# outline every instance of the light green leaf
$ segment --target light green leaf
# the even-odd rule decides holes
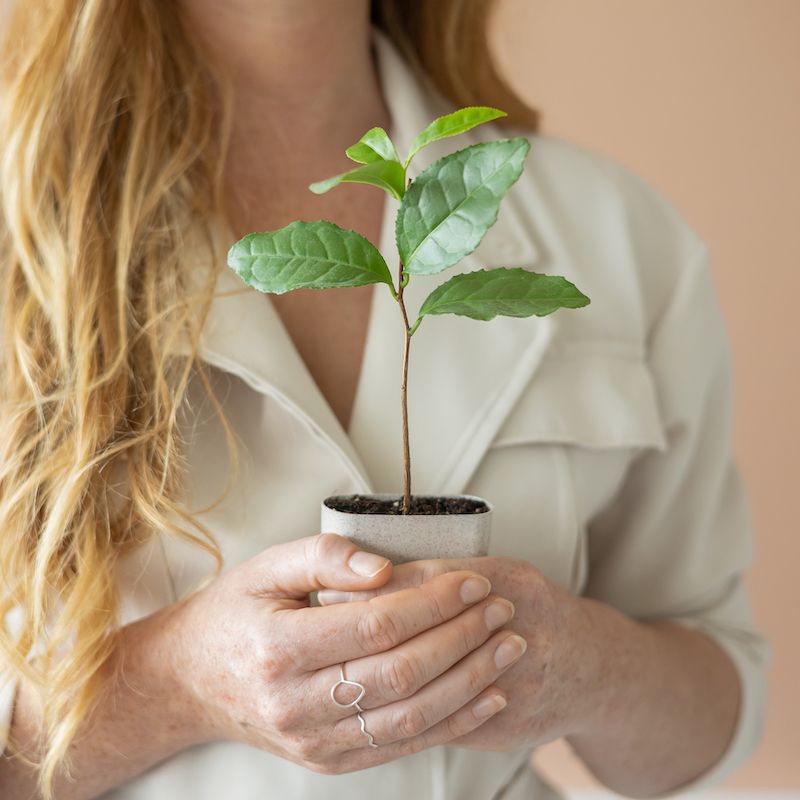
[[[411,146],[404,164],[406,168],[416,153],[424,147],[435,141],[463,133],[479,125],[508,115],[497,108],[478,106],[469,106],[438,118],[417,135]]]
[[[496,219],[502,198],[521,173],[530,145],[525,137],[476,144],[439,159],[414,180],[403,198],[396,220],[396,238],[398,250],[406,272],[412,274],[434,274],[452,266],[475,249]]]
[[[456,314],[478,320],[490,320],[497,316],[523,317],[547,315],[561,308],[578,308],[588,305],[590,300],[564,277],[539,274],[520,268],[498,268],[489,270],[483,270],[457,275],[438,287],[427,297],[419,311],[419,319],[427,315]]]
[[[358,163],[365,164],[383,160],[390,161],[399,161],[399,157],[393,144],[386,131],[380,127],[374,127],[365,133],[357,143],[349,147],[345,152],[350,159]]]
[[[352,287],[377,283],[387,283],[394,291],[390,272],[380,252],[365,237],[326,221],[296,221],[277,231],[249,234],[233,245],[228,254],[228,264],[246,283],[260,291],[280,294],[301,288],[329,288]]]
[[[404,192],[405,171],[399,161],[375,161],[322,181],[312,183],[309,187],[311,191],[317,194],[321,194],[342,183],[359,183],[373,185],[383,189],[398,200],[402,199]]]

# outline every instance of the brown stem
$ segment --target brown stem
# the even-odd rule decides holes
[[[403,274],[403,265],[400,261],[398,284],[397,299],[402,315],[405,335],[401,389],[402,431],[403,444],[404,476],[403,513],[408,514],[411,508],[411,469],[409,436],[407,393],[409,355],[411,338],[409,321],[403,298],[404,287]]]

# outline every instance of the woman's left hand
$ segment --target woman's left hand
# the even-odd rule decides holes
[[[496,682],[508,698],[507,708],[473,732],[454,741],[458,746],[492,750],[507,750],[537,745],[583,730],[599,712],[602,702],[599,645],[593,632],[591,613],[586,601],[573,595],[547,579],[528,561],[500,557],[416,561],[395,567],[392,578],[383,588],[370,592],[346,593],[326,590],[318,597],[322,604],[364,599],[411,586],[417,586],[442,573],[457,570],[474,570],[490,580],[496,593],[512,601],[516,609],[515,616],[507,626],[526,640],[528,647],[523,657]]]

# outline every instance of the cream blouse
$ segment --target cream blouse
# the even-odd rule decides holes
[[[764,706],[766,646],[752,624],[741,576],[752,557],[752,533],[743,491],[731,455],[731,380],[727,339],[712,285],[706,245],[677,212],[644,182],[611,160],[561,140],[520,130],[533,143],[525,170],[502,204],[498,221],[460,270],[511,265],[568,276],[593,300],[588,308],[528,320],[498,318],[487,324],[455,317],[428,319],[416,336],[410,376],[410,417],[415,488],[418,493],[472,493],[491,499],[495,507],[491,554],[528,559],[553,581],[643,620],[668,619],[707,632],[728,652],[738,668],[743,692],[738,728],[725,756],[694,787],[717,783],[748,755],[759,736]],[[319,532],[319,501],[330,494],[398,490],[402,470],[397,391],[402,342],[391,296],[378,288],[373,297],[366,347],[349,431],[342,430],[266,297],[250,289],[215,299],[200,350],[240,442],[242,476],[222,504],[204,516],[230,567],[274,544]],[[457,800],[556,798],[529,766],[530,750],[498,753],[443,747],[360,772],[333,777],[316,774],[276,756],[236,743],[215,743],[186,750],[104,796],[116,800],[238,800],[355,798]],[[210,571],[209,558],[165,535],[126,560],[120,579],[125,623],[173,602]],[[429,120],[453,108],[414,76],[387,38],[373,32],[381,86],[393,119],[391,134],[402,153]],[[198,385],[193,388],[187,421],[190,492],[196,508],[217,497],[229,472],[225,438]],[[387,202],[379,247],[390,264],[394,261],[393,225],[396,203]],[[412,309],[449,273],[410,281],[405,297]],[[0,747],[7,733],[14,695],[13,682],[0,680]],[[449,142],[427,148],[414,160],[412,176],[453,147]],[[459,146],[510,134],[490,124],[460,137]],[[219,279],[221,293],[243,286],[227,268]]]

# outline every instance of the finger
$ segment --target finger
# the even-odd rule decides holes
[[[294,667],[302,670],[313,671],[391,649],[429,629],[448,621],[487,596],[491,588],[489,580],[469,571],[447,573],[420,586],[366,601],[331,606],[272,611],[270,636],[278,647],[292,654]]]
[[[388,652],[351,661],[346,664],[346,678],[365,686],[365,694],[358,704],[363,710],[386,706],[414,695],[424,686],[447,671],[466,656],[485,643],[491,633],[510,621],[514,614],[514,604],[503,598],[491,596],[442,625],[424,632]],[[329,697],[330,689],[340,678],[339,666],[335,666],[315,673],[315,685],[310,689],[309,698]],[[344,704],[358,698],[359,690],[353,686],[342,686],[336,690],[336,699]],[[351,708],[343,709],[329,702],[330,719],[345,718],[353,713]]]
[[[319,604],[325,606],[345,602],[370,599],[377,596],[394,592],[402,589],[419,586],[437,576],[448,572],[466,569],[477,572],[481,572],[481,558],[452,560],[448,559],[433,559],[410,562],[394,566],[391,579],[380,587],[376,587],[366,590],[359,590],[347,591],[335,589],[329,589],[321,590],[317,596]]]
[[[444,674],[421,689],[418,693],[403,701],[364,712],[366,726],[378,744],[387,744],[419,736],[470,703],[516,662],[525,652],[526,642],[520,635],[503,632],[496,634],[485,644]],[[351,742],[358,747],[360,728],[353,728],[351,718],[338,722],[334,729],[333,741]]]
[[[359,732],[363,745],[358,748],[341,754],[337,760],[341,771],[353,771],[389,762],[435,746],[440,746],[471,733],[506,707],[507,700],[500,690],[493,686],[453,714],[417,736],[390,744],[383,744],[375,737],[377,748],[366,747],[366,737]],[[366,729],[371,732],[367,722]],[[354,721],[358,725],[357,717]]]
[[[392,570],[391,562],[384,557],[362,551],[347,538],[334,534],[321,534],[273,546],[247,563],[246,572],[250,593],[262,596],[300,599],[305,597],[312,591],[328,588],[343,590],[357,590],[375,588],[390,578]]]

